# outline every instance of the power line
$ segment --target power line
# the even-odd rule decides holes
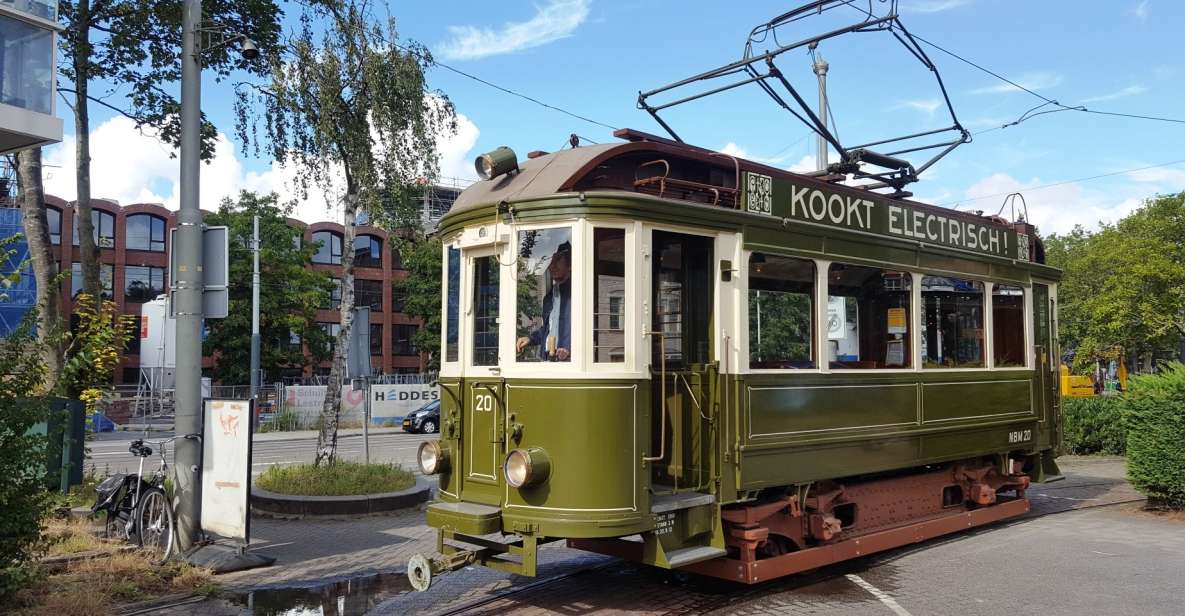
[[[588,123],[613,130],[619,130],[616,127],[541,101],[533,97],[496,84],[474,75],[438,61],[434,58],[429,59],[417,50],[395,43],[394,45],[405,52],[429,61],[434,65],[442,68],[505,93],[528,101],[548,109],[556,111]]]
[[[1067,180],[1031,187],[1025,187],[1023,191],[1032,191],[1065,185],[1073,184],[1146,170],[1171,166],[1185,163],[1185,158],[1173,161],[1131,169],[1095,175],[1071,180]],[[1008,195],[1017,191],[1008,191],[940,204],[939,207],[947,207],[982,200],[990,199]]]

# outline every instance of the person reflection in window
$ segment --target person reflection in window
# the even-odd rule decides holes
[[[547,269],[550,279],[550,288],[544,298],[542,308],[542,323],[530,332],[528,336],[518,337],[515,348],[520,354],[528,346],[540,346],[540,357],[547,361],[569,361],[570,353],[571,247],[569,242],[562,242],[557,248],[551,259]]]

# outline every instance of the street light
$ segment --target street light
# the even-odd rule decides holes
[[[180,170],[180,200],[174,249],[176,256],[175,286],[172,290],[176,321],[175,428],[178,435],[201,435],[203,431],[201,384],[203,293],[202,215],[199,206],[199,193],[201,129],[200,89],[201,55],[204,51],[240,42],[243,59],[251,60],[258,57],[260,51],[254,41],[244,35],[215,24],[202,27],[201,0],[184,0],[182,26],[183,44],[182,55]],[[200,529],[200,479],[201,439],[187,438],[179,441],[175,450],[174,478],[178,543],[182,552],[189,550],[198,540]]]

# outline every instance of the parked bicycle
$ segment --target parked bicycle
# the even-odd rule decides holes
[[[166,493],[166,479],[169,473],[165,447],[178,437],[174,437],[160,441],[146,443],[142,438],[132,442],[128,450],[140,459],[138,472],[134,474],[117,474],[107,478],[96,489],[96,502],[92,508],[93,513],[106,512],[106,533],[109,538],[117,538],[130,541],[151,553],[154,564],[163,564],[172,554],[175,542],[175,523],[173,510]],[[148,445],[155,445],[160,456],[160,465],[150,476],[144,477],[144,461],[153,454],[153,448]]]

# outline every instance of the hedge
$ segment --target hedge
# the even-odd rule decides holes
[[[1185,508],[1185,364],[1173,363],[1162,367],[1159,374],[1133,377],[1130,393],[1124,397],[1123,421],[1127,434],[1128,476],[1133,485],[1148,498],[1150,507]]]
[[[1122,412],[1124,405],[1122,398],[1118,396],[1099,396],[1090,398],[1063,398],[1062,403],[1063,435],[1063,453],[1079,455],[1094,454],[1123,455],[1126,451]]]

